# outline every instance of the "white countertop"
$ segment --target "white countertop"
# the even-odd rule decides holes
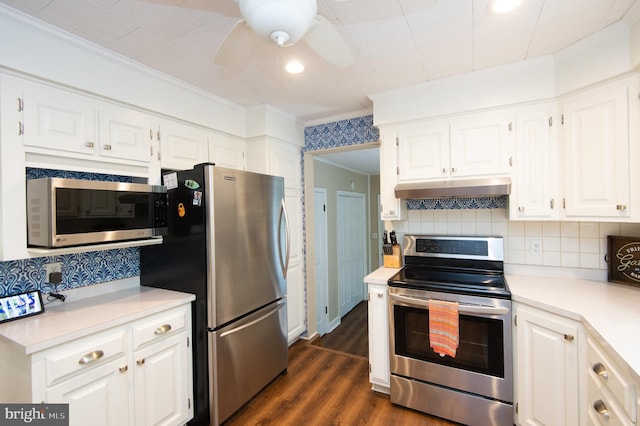
[[[512,294],[512,300],[545,310],[581,322],[589,333],[595,336],[599,343],[617,355],[628,368],[628,372],[640,383],[640,309],[640,288],[601,281],[568,277],[557,277],[541,275],[524,275],[507,273],[506,279]],[[398,269],[380,268],[365,277],[365,283],[386,284],[388,279],[396,273]]]
[[[8,342],[19,351],[27,355],[128,322],[190,302],[195,299],[194,295],[185,293],[148,287],[136,286],[74,301],[69,301],[52,306],[46,305],[44,313],[38,315],[0,324],[0,339]]]
[[[380,267],[365,277],[364,280],[365,283],[378,284],[386,285],[389,279],[398,272],[399,272],[401,268],[392,268]]]

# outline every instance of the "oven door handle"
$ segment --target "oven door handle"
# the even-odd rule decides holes
[[[498,307],[482,305],[475,305],[459,303],[458,308],[458,312],[464,314],[476,314],[499,315],[509,314],[510,310],[508,307]],[[394,300],[418,307],[428,308],[429,302],[428,300],[415,298],[406,296],[395,295],[391,294],[390,299]]]

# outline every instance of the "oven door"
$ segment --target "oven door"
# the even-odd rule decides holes
[[[511,300],[426,291],[393,287],[389,287],[390,355],[390,367],[392,375],[397,375],[467,392],[509,403],[513,401],[512,378],[511,315]],[[434,352],[429,343],[429,316],[428,303],[430,299],[459,302],[459,344],[455,358],[440,355]]]

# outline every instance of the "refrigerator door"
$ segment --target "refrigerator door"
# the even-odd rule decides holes
[[[209,261],[208,292],[210,300],[209,307],[209,328],[214,329],[285,296],[286,292],[285,276],[288,251],[286,233],[281,232],[286,225],[286,214],[283,214],[284,178],[222,168],[205,166],[206,208]]]
[[[217,425],[225,420],[278,375],[286,370],[288,361],[286,309],[285,299],[282,299],[220,329],[209,333],[210,370],[211,396],[211,425]]]

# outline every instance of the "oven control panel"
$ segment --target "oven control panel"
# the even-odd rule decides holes
[[[414,235],[405,235],[405,256],[451,257],[452,258],[465,258],[489,260],[503,260],[503,241],[502,237],[462,237]]]

